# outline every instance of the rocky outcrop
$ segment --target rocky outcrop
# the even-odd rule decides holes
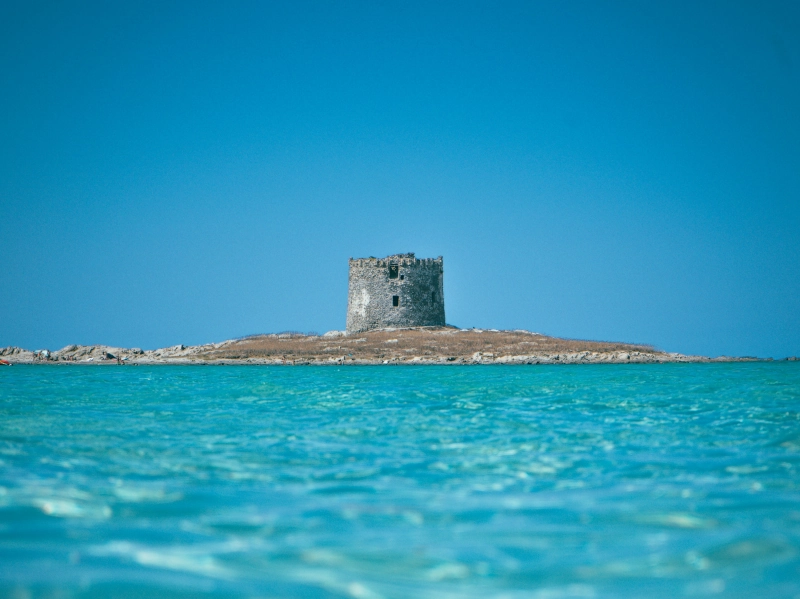
[[[0,358],[13,363],[82,364],[283,364],[289,365],[310,364],[345,365],[399,364],[506,365],[541,364],[630,364],[680,362],[740,361],[755,358],[712,358],[663,352],[648,346],[622,343],[562,339],[522,330],[507,331],[472,329],[457,329],[453,327],[421,327],[417,328],[391,328],[349,335],[340,331],[332,331],[321,336],[296,333],[284,333],[254,336],[217,343],[194,346],[177,345],[153,350],[96,345],[69,345],[43,358],[30,351],[16,347],[0,348]]]
[[[34,358],[34,354],[32,351],[13,346],[9,346],[4,348],[0,348],[0,358],[12,363],[24,363],[33,362]]]

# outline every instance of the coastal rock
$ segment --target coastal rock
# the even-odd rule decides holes
[[[711,358],[662,352],[648,346],[609,342],[600,342],[560,339],[526,331],[506,331],[487,329],[455,329],[451,327],[390,327],[383,330],[363,332],[356,339],[339,331],[331,331],[321,336],[287,332],[278,334],[258,335],[216,343],[193,346],[178,345],[154,350],[131,349],[100,345],[69,345],[52,354],[49,360],[35,361],[32,352],[16,347],[0,348],[0,356],[9,362],[46,364],[77,363],[98,365],[133,364],[368,364],[448,364],[452,365],[517,364],[589,364],[741,361],[745,358]]]
[[[25,349],[14,346],[9,346],[4,348],[0,348],[0,356],[14,356],[19,355],[24,353],[28,353],[33,354],[29,350],[25,350]]]

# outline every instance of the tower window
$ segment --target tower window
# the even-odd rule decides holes
[[[394,279],[398,278],[399,265],[395,264],[390,264],[389,267],[389,277],[390,279]]]
[[[402,275],[399,276],[400,280],[404,280],[404,275],[400,274]]]
[[[399,296],[395,295],[392,298],[392,303],[393,307],[398,307],[399,305]]]
[[[433,291],[431,297],[432,302],[436,303],[436,293],[437,292]]]

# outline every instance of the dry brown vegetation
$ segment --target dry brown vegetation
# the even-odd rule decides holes
[[[581,352],[602,353],[624,352],[659,353],[650,346],[619,343],[561,339],[524,331],[507,331],[443,328],[380,330],[340,337],[312,336],[289,333],[248,337],[202,353],[198,357],[208,360],[271,359],[320,361],[335,358],[358,361],[400,360],[406,361],[414,357],[425,359],[443,358],[447,361],[460,361],[470,359],[478,352],[488,357],[494,357],[542,354],[560,354]]]

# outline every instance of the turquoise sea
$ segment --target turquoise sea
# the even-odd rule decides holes
[[[0,369],[0,596],[101,598],[166,597],[377,598],[656,598],[689,597],[796,598],[800,590],[800,363],[468,367],[20,366]]]

